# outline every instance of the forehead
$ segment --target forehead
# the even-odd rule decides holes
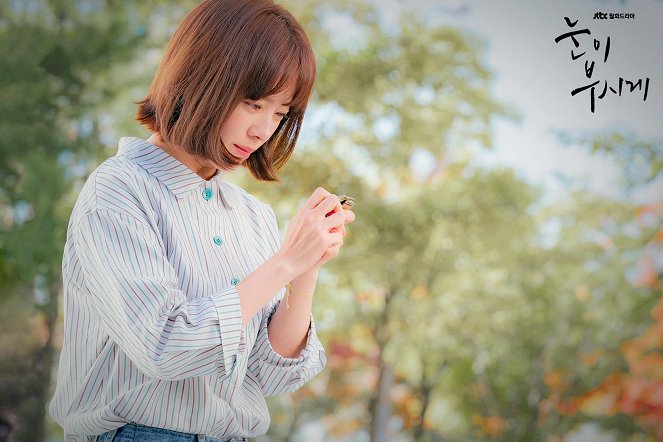
[[[287,106],[291,106],[290,105],[293,99],[295,88],[294,84],[289,84],[285,89],[275,94],[264,97],[264,100],[272,104]]]

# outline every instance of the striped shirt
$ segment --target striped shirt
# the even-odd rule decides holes
[[[311,321],[306,346],[298,358],[285,358],[275,352],[268,339],[267,323],[284,295],[284,288],[243,327],[236,284],[279,250],[279,234],[273,209],[237,186],[223,181],[219,173],[206,181],[160,148],[138,138],[121,138],[117,155],[105,161],[90,175],[79,196],[70,218],[62,265],[64,288],[64,336],[56,389],[48,411],[64,429],[66,441],[84,441],[130,422],[222,439],[233,436],[254,437],[266,433],[270,420],[264,396],[294,391],[322,370],[326,357]]]

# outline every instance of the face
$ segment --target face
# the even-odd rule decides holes
[[[257,100],[243,99],[230,115],[221,132],[221,139],[228,150],[232,155],[245,160],[255,151],[265,144],[276,130],[289,111],[289,104],[293,95],[294,89],[290,87],[280,93]]]

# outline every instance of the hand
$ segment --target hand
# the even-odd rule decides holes
[[[313,270],[316,272],[327,262],[336,256],[340,250],[340,249],[343,244],[343,238],[341,241],[330,246],[325,252],[318,262],[313,266]],[[345,221],[340,227],[336,227],[331,230],[334,232],[341,232],[342,238],[346,236],[346,231],[345,224],[349,224],[355,220],[355,214],[349,209],[343,209],[342,206],[340,210],[345,216]],[[339,211],[335,208],[332,212],[327,214],[329,216]]]
[[[344,224],[354,220],[354,215],[351,211],[343,210],[336,196],[322,188],[317,188],[289,223],[283,243],[277,255],[286,260],[290,265],[293,275],[299,275],[310,270],[315,266],[320,266],[336,255],[342,244],[345,233]]]

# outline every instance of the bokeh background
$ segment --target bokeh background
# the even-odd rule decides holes
[[[270,400],[273,427],[261,441],[531,441],[555,442],[663,440],[663,228],[663,62],[661,58],[663,3],[656,1],[547,1],[413,0],[406,5],[397,1],[291,0],[284,2],[308,31],[318,56],[319,78],[296,152],[281,173],[281,184],[255,183],[243,170],[226,176],[273,206],[282,227],[316,186],[355,196],[357,220],[351,227],[342,254],[328,265],[321,277],[315,303],[317,328],[328,353],[328,368],[300,391]],[[62,335],[61,259],[69,214],[85,179],[104,159],[115,154],[119,136],[149,136],[133,120],[135,102],[144,96],[168,40],[180,20],[197,2],[190,0],[0,0],[0,441],[61,441],[63,432],[45,413],[55,378]],[[592,34],[578,37],[579,48],[568,38],[555,44],[555,37],[570,31],[565,15]],[[571,97],[571,90],[597,81],[595,112],[590,112],[590,89]],[[617,89],[620,77],[644,86],[618,95],[603,87]],[[634,19],[593,20],[598,12],[636,14]],[[590,79],[585,73],[585,62],[596,62]],[[574,62],[570,51],[586,54]],[[604,63],[607,36],[612,45]]]

